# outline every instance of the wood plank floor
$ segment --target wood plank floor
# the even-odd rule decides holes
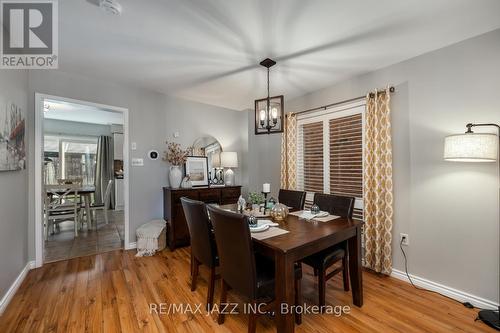
[[[116,251],[47,264],[41,268],[30,271],[19,290],[0,319],[0,332],[229,332],[245,332],[247,328],[247,317],[242,314],[226,316],[225,325],[217,325],[214,315],[184,313],[173,315],[150,313],[149,303],[172,303],[205,304],[208,271],[202,268],[196,292],[190,292],[189,261],[189,248],[184,248],[171,252],[167,250],[153,257],[135,258],[135,251]],[[303,316],[303,324],[297,327],[295,332],[494,332],[481,322],[475,322],[476,312],[439,295],[416,290],[408,284],[392,278],[364,272],[365,305],[361,309],[352,305],[351,295],[341,290],[341,281],[337,278],[330,281],[327,290],[327,304],[352,306],[351,313],[340,317],[329,314]],[[316,286],[310,269],[305,268],[302,284],[304,301],[309,304],[317,304]],[[272,317],[263,316],[258,321],[257,332],[275,332],[275,326]],[[240,301],[230,292],[228,301]],[[217,283],[216,296],[218,300],[219,287]]]

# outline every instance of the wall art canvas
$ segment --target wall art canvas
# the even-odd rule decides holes
[[[25,116],[23,110],[13,102],[6,102],[0,98],[0,171],[12,171],[25,169],[26,154],[25,149]]]
[[[193,187],[198,186],[209,186],[208,166],[208,162],[207,157],[203,156],[188,156],[185,165],[185,173],[187,177],[188,175]]]

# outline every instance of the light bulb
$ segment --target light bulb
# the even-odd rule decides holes
[[[260,113],[260,120],[263,121],[264,121],[266,117],[266,113],[265,110],[261,110]]]

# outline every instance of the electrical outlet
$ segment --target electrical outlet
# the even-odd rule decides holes
[[[402,243],[402,245],[409,246],[410,242],[409,243],[409,238],[408,234],[402,233],[400,233],[400,243]]]

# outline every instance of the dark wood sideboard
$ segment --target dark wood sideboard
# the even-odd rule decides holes
[[[187,189],[174,189],[166,187],[163,188],[164,204],[164,218],[167,223],[167,244],[172,251],[176,248],[189,245],[189,233],[180,199],[181,197],[185,197],[196,200],[202,201],[206,203],[214,203],[222,205],[227,204],[232,204],[236,203],[241,193],[241,186],[228,186],[224,187],[202,187]]]

